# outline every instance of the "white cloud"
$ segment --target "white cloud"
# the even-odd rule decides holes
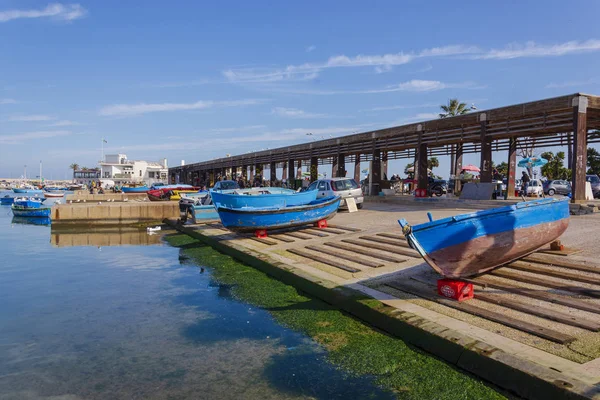
[[[5,135],[0,135],[0,143],[5,144],[19,144],[26,141],[37,139],[51,138],[53,137],[66,136],[71,134],[71,132],[66,130],[58,130],[54,131],[36,131],[17,134]]]
[[[439,107],[439,104],[429,103],[424,103],[426,104],[410,105],[396,105],[390,106],[376,107],[368,109],[362,110],[360,111],[383,111],[396,110],[407,109],[418,108],[435,107]]]
[[[558,88],[577,87],[577,86],[581,87],[587,85],[591,85],[600,84],[600,78],[593,78],[583,81],[569,81],[557,83],[550,83],[545,86],[545,88]]]
[[[262,99],[246,99],[244,100],[222,101],[199,101],[192,103],[161,103],[149,104],[145,103],[135,104],[119,104],[103,107],[98,113],[103,116],[131,116],[157,112],[196,110],[200,110],[215,107],[230,107],[261,104],[266,101]]]
[[[253,130],[266,128],[266,126],[264,125],[250,125],[248,126],[235,127],[223,128],[217,128],[209,129],[208,132],[217,133],[225,133],[243,131]]]
[[[7,98],[3,98],[5,99],[0,99],[0,105],[13,104],[17,104],[17,101],[13,99]]]
[[[399,65],[406,64],[416,59],[426,57],[439,57],[457,55],[471,54],[481,52],[478,48],[471,46],[453,45],[449,46],[427,49],[417,52],[406,53],[402,52],[379,55],[358,55],[351,57],[344,55],[331,56],[327,61],[320,63],[307,63],[299,65],[290,65],[284,68],[247,68],[231,69],[223,71],[223,75],[230,81],[243,83],[270,82],[285,80],[306,80],[313,79],[322,70],[331,68],[354,67],[379,67],[384,69]]]
[[[8,118],[8,121],[13,122],[35,122],[50,121],[56,119],[55,117],[47,115],[13,115]]]
[[[36,9],[20,10],[14,9],[12,10],[0,11],[0,23],[18,19],[45,18],[52,18],[64,21],[72,21],[84,17],[88,11],[79,4],[70,4],[52,3],[41,9]]]
[[[475,55],[471,58],[482,59],[509,59],[527,57],[538,57],[561,56],[571,54],[600,51],[600,40],[591,39],[583,42],[575,41],[571,41],[559,44],[547,45],[540,45],[532,41],[527,42],[523,44],[514,43],[507,46],[503,49],[493,49],[483,54]]]
[[[312,113],[306,112],[302,110],[294,108],[276,107],[272,109],[271,114],[273,114],[281,117],[292,118],[326,118],[330,116],[326,114]]]
[[[49,126],[54,127],[71,126],[82,125],[79,123],[74,121],[66,120],[61,120],[57,121],[48,125]]]
[[[376,66],[374,70],[376,72],[374,73],[380,74],[392,71],[392,66],[390,65],[383,65],[381,66]]]
[[[312,52],[312,51],[316,50],[316,46],[315,45],[311,45],[309,46],[304,50],[308,53]]]
[[[389,86],[385,88],[359,91],[353,93],[381,93],[405,91],[420,92],[435,91],[450,88],[478,89],[483,87],[482,86],[478,86],[472,82],[454,83],[446,83],[435,80],[412,80],[398,84]]]

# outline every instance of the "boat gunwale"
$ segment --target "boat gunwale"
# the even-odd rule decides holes
[[[463,222],[470,219],[478,219],[483,217],[487,217],[499,214],[515,212],[518,210],[525,208],[546,206],[558,202],[568,201],[569,199],[544,198],[535,200],[516,203],[516,204],[499,207],[486,210],[477,211],[472,213],[461,214],[432,221],[412,226],[411,225],[412,232],[416,232],[433,228],[450,223],[457,222]]]
[[[230,208],[221,206],[217,207],[217,212],[228,212],[236,214],[281,214],[302,211],[309,211],[311,210],[325,207],[337,202],[341,201],[341,197],[339,196],[330,196],[330,199],[326,198],[322,198],[317,204],[310,204],[276,208],[260,208],[256,207],[238,208]]]

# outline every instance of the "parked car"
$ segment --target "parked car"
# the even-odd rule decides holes
[[[593,174],[595,175],[586,175],[586,182],[590,182],[594,198],[600,198],[600,179],[597,175]]]
[[[307,190],[318,190],[317,198],[321,198],[331,196],[339,195],[343,198],[340,203],[340,208],[347,208],[346,199],[350,197],[353,197],[356,203],[358,210],[362,208],[364,199],[360,184],[359,186],[353,178],[329,178],[315,181],[309,186]]]
[[[220,181],[216,182],[212,189],[216,191],[225,190],[231,190],[240,189],[238,183],[232,180],[223,180],[225,181]]]
[[[572,190],[570,182],[563,180],[548,180],[543,183],[543,192],[551,196],[555,194],[568,195]]]
[[[531,195],[541,197],[543,194],[543,187],[541,181],[538,179],[531,179],[528,186],[527,195],[529,196]]]

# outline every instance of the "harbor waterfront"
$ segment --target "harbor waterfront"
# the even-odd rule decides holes
[[[494,390],[440,361],[365,325],[318,300],[300,294],[293,288],[180,235],[169,239],[173,246],[166,245],[159,236],[131,228],[90,229],[53,232],[50,227],[24,224],[12,217],[9,207],[2,207],[0,214],[0,242],[4,251],[0,277],[0,398],[5,399],[84,398],[88,399],[173,398],[206,398],[216,399],[251,398],[263,399],[308,398],[327,399],[340,398],[472,398],[468,394],[481,398],[502,398]]]

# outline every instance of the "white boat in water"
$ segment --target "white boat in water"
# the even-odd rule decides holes
[[[45,198],[60,198],[64,197],[64,192],[45,192],[44,195]]]

